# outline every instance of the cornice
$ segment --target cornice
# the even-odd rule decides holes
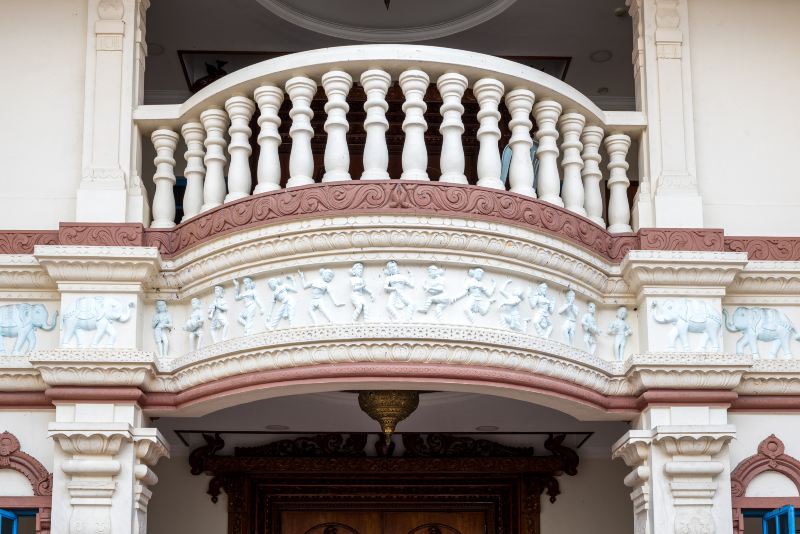
[[[743,270],[739,272],[728,289],[728,294],[733,297],[744,296],[754,297],[765,296],[782,296],[793,299],[793,303],[800,303],[800,261],[750,261]]]
[[[65,348],[45,351],[34,351],[29,358],[30,364],[41,376],[42,381],[49,387],[78,385],[85,386],[140,386],[153,376],[155,369],[154,354],[128,349],[69,349]]]
[[[28,292],[51,292],[56,289],[56,285],[32,255],[22,254],[1,254],[0,259],[0,291],[6,290],[17,293]]]
[[[800,360],[794,359],[757,359],[752,367],[744,376],[741,382],[736,388],[736,392],[742,395],[764,396],[769,395],[800,395]]]
[[[65,284],[142,284],[152,279],[161,264],[158,250],[150,247],[102,246],[58,245],[36,245],[33,255],[50,277],[61,286]]]
[[[632,290],[647,292],[650,288],[671,287],[678,295],[683,289],[698,288],[720,289],[721,294],[734,278],[747,265],[747,257],[745,253],[710,251],[684,251],[630,250],[622,262],[621,266],[622,276]]]
[[[464,365],[525,371],[578,384],[606,395],[626,395],[628,387],[620,376],[620,364],[605,360],[557,342],[523,334],[515,334],[493,328],[422,324],[384,325],[352,324],[294,328],[258,334],[219,343],[192,354],[174,359],[158,360],[158,375],[144,385],[146,391],[175,393],[212,381],[246,372],[292,368],[302,366],[344,363],[399,363]]]
[[[0,358],[0,391],[4,392],[17,391],[42,391],[46,388],[46,384],[42,379],[39,371],[32,366],[27,357],[23,356],[11,356],[5,355]]]
[[[707,353],[684,353],[669,352],[665,353],[648,353],[632,356],[626,362],[625,374],[634,393],[639,394],[645,391],[656,389],[716,390],[731,390],[738,386],[744,374],[753,364],[752,357],[725,354]]]

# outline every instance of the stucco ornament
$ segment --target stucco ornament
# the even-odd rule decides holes
[[[709,510],[703,509],[681,509],[676,512],[674,523],[674,530],[675,534],[715,534],[715,526],[712,514]]]
[[[744,349],[748,348],[753,357],[759,357],[758,341],[773,342],[768,355],[774,359],[780,350],[786,358],[792,358],[791,339],[800,340],[800,335],[789,318],[781,311],[771,308],[745,307],[737,307],[730,317],[726,309],[722,312],[725,317],[725,326],[729,332],[740,332],[741,336],[736,344],[736,355],[744,355]]]
[[[576,296],[574,291],[568,290],[565,296],[565,302],[559,309],[558,314],[564,316],[564,321],[562,325],[562,333],[565,343],[572,346],[577,323],[578,311],[577,305],[575,303]]]
[[[533,311],[533,316],[532,320],[537,336],[549,339],[553,329],[553,324],[550,318],[554,310],[555,304],[554,299],[548,296],[549,286],[545,283],[540,283],[537,287],[536,292],[529,294],[528,299],[529,304]]]
[[[614,336],[614,341],[613,345],[615,357],[617,361],[623,361],[625,352],[625,347],[627,343],[627,338],[631,336],[633,332],[631,328],[626,321],[628,314],[628,309],[623,306],[618,308],[616,315],[616,319],[609,325],[608,334]]]
[[[43,304],[20,303],[0,306],[0,354],[6,354],[5,343],[5,337],[16,338],[11,354],[18,355],[27,354],[36,348],[37,341],[36,334],[37,329],[52,331],[56,325],[58,311],[54,312],[48,323],[48,311]]]
[[[477,316],[486,316],[492,304],[495,300],[493,297],[496,287],[496,281],[492,280],[488,285],[482,281],[485,273],[482,268],[475,267],[468,270],[468,277],[463,292],[454,298],[452,302],[456,302],[465,297],[469,297],[469,305],[464,311],[471,324],[475,322]]]
[[[503,286],[499,291],[504,300],[500,304],[499,308],[503,326],[517,332],[525,332],[530,318],[522,318],[520,307],[525,299],[525,290],[520,287],[509,287],[512,281],[507,279]]]
[[[587,311],[583,315],[581,319],[581,323],[584,334],[583,339],[587,350],[591,355],[595,355],[597,347],[597,337],[600,333],[600,329],[596,319],[596,303],[590,302],[587,307]]]
[[[210,322],[210,330],[212,339],[214,343],[226,340],[228,336],[229,323],[227,318],[228,306],[225,296],[224,288],[220,285],[214,286],[214,294],[212,302],[209,306],[208,311],[208,318]]]
[[[238,323],[242,325],[245,336],[252,333],[255,323],[255,319],[257,314],[265,315],[265,309],[262,302],[257,293],[256,286],[251,277],[244,277],[241,286],[235,278],[233,282],[235,290],[234,301],[243,301],[244,307],[237,319]]]
[[[428,277],[423,284],[423,290],[426,296],[425,301],[418,311],[425,314],[432,308],[437,319],[441,318],[445,308],[453,302],[452,298],[448,298],[445,294],[446,287],[443,278],[445,271],[436,265],[430,265],[427,269]]]
[[[319,271],[319,278],[311,281],[307,281],[303,272],[298,271],[301,280],[302,288],[311,290],[311,300],[309,306],[309,314],[313,324],[319,324],[318,315],[321,315],[325,322],[331,323],[331,315],[326,309],[324,301],[325,295],[337,307],[341,307],[345,304],[337,302],[330,290],[330,286],[334,276],[334,272],[328,268],[321,268]]]
[[[199,298],[193,298],[191,301],[191,311],[183,328],[187,332],[189,339],[190,351],[193,352],[202,348],[204,334],[203,329],[205,318],[202,308],[202,304]]]
[[[125,323],[130,319],[132,309],[136,306],[132,301],[125,305],[116,298],[100,296],[93,297],[81,297],[75,300],[65,312],[62,317],[61,346],[68,346],[73,343],[78,347],[84,347],[78,332],[82,330],[96,332],[91,343],[91,347],[97,347],[106,339],[106,347],[112,347],[116,344],[117,334],[115,323]]]
[[[152,325],[156,347],[158,352],[161,357],[166,357],[169,353],[169,334],[173,327],[172,318],[168,310],[166,301],[162,300],[157,300],[155,306],[155,312],[152,321]]]
[[[353,306],[353,312],[352,319],[354,323],[360,320],[369,321],[369,306],[367,298],[372,302],[376,301],[374,295],[369,289],[364,278],[364,265],[360,262],[354,264],[350,270],[351,302]]]
[[[384,269],[385,280],[384,285],[384,289],[389,295],[386,307],[388,313],[391,319],[398,320],[398,316],[399,312],[404,312],[406,320],[411,321],[414,311],[414,307],[406,293],[408,289],[414,289],[414,284],[410,272],[406,274],[402,274],[396,261],[390,260],[386,265]]]
[[[294,318],[295,300],[293,294],[297,293],[293,276],[287,276],[285,280],[277,277],[270,278],[267,282],[268,287],[272,290],[273,294],[272,302],[267,321],[267,325],[270,330],[277,328],[282,320],[287,320],[289,327],[293,326]]]
[[[718,352],[720,348],[719,343],[719,335],[722,323],[722,318],[719,311],[709,302],[695,299],[665,299],[660,304],[652,302],[653,318],[658,324],[671,324],[667,349],[673,351],[678,349],[677,343],[680,342],[680,348],[687,353],[690,349],[688,338],[689,333],[704,333],[702,344],[695,350],[699,352],[705,351]]]

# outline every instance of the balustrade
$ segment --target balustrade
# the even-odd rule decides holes
[[[386,139],[390,128],[388,95],[395,81],[403,95],[402,147],[400,180],[429,180],[502,189],[560,206],[616,233],[630,231],[628,160],[632,137],[644,128],[644,118],[636,112],[603,113],[576,91],[541,72],[497,58],[428,47],[397,47],[391,51],[379,45],[342,48],[342,57],[322,50],[317,63],[312,52],[283,57],[282,64],[262,63],[223,78],[180,106],[140,106],[135,117],[142,132],[149,132],[156,151],[152,227],[167,228],[175,225],[174,154],[180,132],[186,145],[184,174],[183,221],[227,202],[278,189],[323,182],[390,179],[391,150]],[[363,157],[354,166],[349,116],[353,80],[359,81],[364,97],[363,138]],[[437,88],[441,100],[439,134],[442,139],[438,173],[430,172],[428,144],[437,138],[428,131],[428,106]],[[319,84],[325,96],[324,158],[315,161],[316,142],[313,103]],[[288,94],[290,146],[282,150],[281,109]],[[254,190],[249,160],[256,142],[259,148]],[[605,194],[601,147],[608,156]],[[258,131],[254,140],[250,125],[257,108]],[[501,159],[502,139],[510,152],[510,161]],[[465,130],[467,121],[478,125],[477,132]],[[363,171],[351,178],[352,169]],[[288,151],[288,163],[280,158]]]

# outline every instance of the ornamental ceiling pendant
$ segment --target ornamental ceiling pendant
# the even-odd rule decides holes
[[[388,11],[390,6],[391,0],[384,0],[384,3],[386,7],[387,11]]]
[[[391,443],[391,438],[398,423],[408,417],[419,407],[419,393],[415,391],[361,391],[358,396],[360,409],[380,424],[384,436],[384,440],[387,446]]]

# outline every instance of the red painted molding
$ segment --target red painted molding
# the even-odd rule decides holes
[[[738,394],[732,391],[724,390],[648,390],[640,395],[637,401],[637,407],[640,411],[649,406],[658,405],[695,405],[729,406],[738,398]]]
[[[52,408],[52,403],[45,395],[43,391],[35,391],[33,392],[0,392],[0,408],[35,409],[48,408]]]
[[[759,445],[756,454],[741,461],[731,473],[731,489],[734,526],[733,530],[734,534],[744,534],[744,524],[742,510],[750,508],[760,508],[773,509],[784,505],[800,503],[800,499],[792,497],[781,498],[777,497],[763,498],[745,497],[748,484],[759,475],[766,472],[777,472],[782,474],[792,481],[800,492],[800,461],[786,454],[783,442],[773,434],[764,439]]]
[[[59,244],[66,245],[138,246],[144,246],[144,228],[142,224],[136,223],[60,223],[58,232]]]
[[[731,411],[738,411],[742,412],[749,411],[767,412],[774,411],[781,411],[800,412],[800,396],[780,395],[751,395],[749,396],[740,396],[731,404]]]
[[[418,214],[459,217],[507,223],[558,236],[612,262],[619,263],[630,249],[690,251],[746,251],[752,260],[800,260],[800,238],[760,237],[725,237],[721,229],[680,229],[672,228],[642,229],[636,234],[612,234],[588,220],[569,211],[539,200],[500,190],[446,183],[390,180],[386,181],[356,181],[332,184],[316,184],[255,195],[224,205],[195,217],[169,230],[143,228],[142,224],[124,223],[62,223],[58,231],[0,231],[0,254],[31,254],[36,244],[52,244],[98,246],[153,246],[159,248],[163,257],[170,258],[221,235],[272,223],[314,216],[372,214]]]
[[[739,252],[747,252],[749,260],[788,261],[800,261],[800,238],[790,237],[749,237],[729,237],[725,238],[725,250]]]
[[[140,403],[143,399],[145,394],[138,388],[134,387],[79,387],[81,386],[69,387],[62,386],[45,389],[44,395],[48,401],[52,403],[63,402],[82,402],[86,401],[101,402],[127,402]]]

